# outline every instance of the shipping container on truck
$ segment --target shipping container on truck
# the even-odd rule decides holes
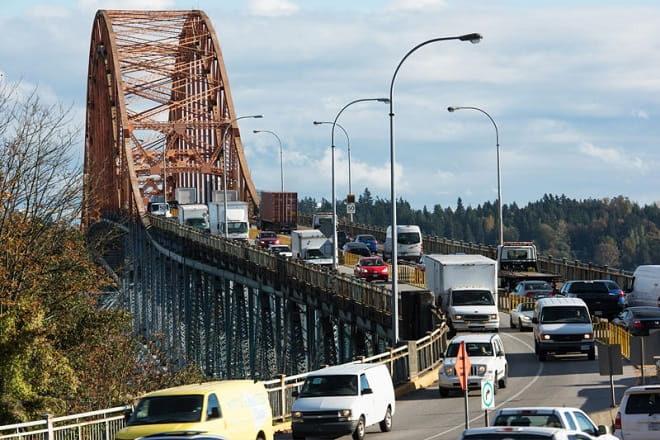
[[[270,230],[281,233],[285,232],[289,233],[297,228],[298,199],[296,192],[268,192],[261,192],[259,224],[259,228],[263,230]]]

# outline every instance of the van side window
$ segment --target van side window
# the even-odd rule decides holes
[[[577,426],[573,417],[572,413],[567,413],[566,412],[565,417],[571,430],[576,430],[577,428]]]
[[[222,415],[218,399],[216,395],[213,393],[208,396],[207,411],[207,419],[213,419],[222,417]]]
[[[370,388],[369,383],[365,374],[361,374],[360,377],[360,393],[362,393],[365,389]]]

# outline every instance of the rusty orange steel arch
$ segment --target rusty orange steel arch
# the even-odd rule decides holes
[[[197,191],[197,199],[201,204],[212,200],[214,191],[222,190],[222,176],[226,171],[227,189],[237,191],[239,199],[250,202],[253,213],[258,202],[258,195],[249,173],[237,124],[233,123],[226,137],[226,145],[221,145],[223,132],[236,116],[218,39],[209,19],[203,11],[138,11],[98,10],[93,23],[89,59],[85,145],[85,179],[83,225],[89,225],[104,215],[142,215],[148,201],[165,195],[168,201],[174,199],[174,189],[178,187],[194,187]]]

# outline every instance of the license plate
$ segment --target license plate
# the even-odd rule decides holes
[[[582,347],[581,345],[581,350],[584,351],[586,351],[590,349],[590,346],[588,345],[583,345]]]
[[[660,430],[660,422],[652,422],[648,424],[649,430],[650,431],[656,431]]]

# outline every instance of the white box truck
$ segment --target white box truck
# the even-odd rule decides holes
[[[208,206],[201,204],[186,204],[178,206],[178,215],[177,213],[178,221],[182,224],[205,231],[209,231],[208,210]]]
[[[332,250],[333,252],[332,242],[319,230],[312,229],[310,230],[295,230],[291,232],[291,246],[293,257],[303,260],[308,263],[326,266],[332,266]]]
[[[241,201],[227,201],[227,229],[229,239],[248,241],[249,237],[249,232],[248,203]],[[225,228],[224,224],[225,220],[225,211],[224,202],[208,202],[210,230],[211,234],[224,235]]]
[[[492,331],[498,331],[499,327],[497,277],[497,265],[496,261],[481,255],[452,255],[430,254],[423,257],[426,274],[426,283],[427,289],[433,292],[436,303],[441,309],[452,332],[459,330]]]

